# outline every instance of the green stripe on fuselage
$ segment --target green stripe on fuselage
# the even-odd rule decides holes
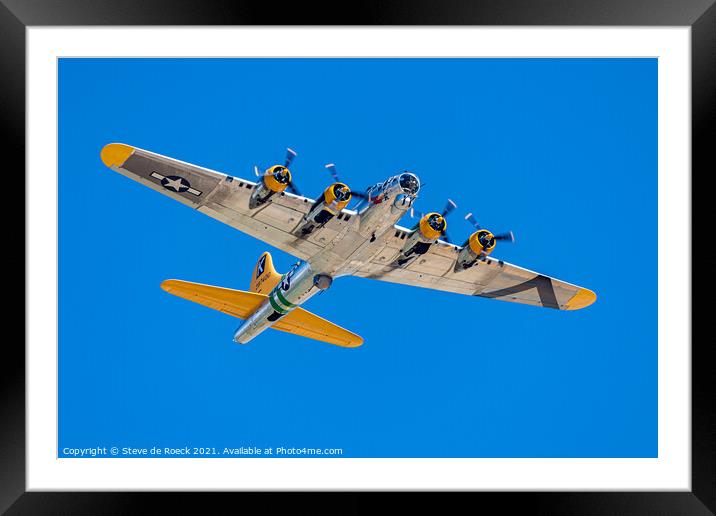
[[[268,297],[269,301],[271,305],[275,311],[281,314],[286,314],[287,312],[285,309],[281,308],[278,304],[274,299],[272,294],[271,293]]]
[[[287,301],[281,292],[280,288],[278,288],[274,290],[280,302],[289,308],[295,307],[295,305]]]

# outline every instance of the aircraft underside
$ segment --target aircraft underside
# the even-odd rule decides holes
[[[460,246],[449,242],[446,217],[457,207],[451,200],[441,212],[422,213],[413,228],[398,227],[397,222],[409,212],[412,217],[420,186],[419,179],[412,173],[402,172],[370,187],[364,192],[355,192],[339,179],[333,163],[326,166],[335,180],[315,201],[299,194],[289,168],[296,153],[289,148],[285,164],[269,167],[262,175],[256,166],[257,182],[228,175],[123,144],[108,144],[102,149],[101,158],[107,167],[215,219],[297,257],[299,261],[282,276],[274,270],[271,255],[265,252],[255,265],[249,292],[177,280],[166,280],[161,286],[168,292],[244,320],[234,335],[235,342],[246,343],[267,329],[271,328],[346,347],[357,347],[363,342],[359,336],[305,310],[300,306],[314,295],[329,288],[336,277],[349,275],[562,310],[576,310],[592,304],[597,296],[590,290],[513,265],[490,256],[498,241],[515,241],[512,233],[495,234],[480,226],[470,213],[465,218],[477,228]],[[349,202],[358,200],[353,210],[348,208]]]

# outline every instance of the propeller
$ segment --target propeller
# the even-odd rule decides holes
[[[441,214],[444,218],[445,217],[457,208],[456,203],[452,200],[448,198],[446,205]],[[446,230],[442,230],[442,235],[447,243],[452,243]]]
[[[470,224],[474,226],[477,230],[482,229],[477,220],[474,216],[472,212],[470,212],[464,217]]]
[[[329,172],[336,182],[341,182],[339,177],[337,173],[336,167],[334,163],[330,163],[325,165],[325,167]]]
[[[289,148],[287,148],[286,157],[284,165],[284,167],[289,168],[293,160],[297,155],[297,154],[293,149]]]
[[[508,231],[508,232],[495,235],[494,234],[494,239],[497,240],[507,241],[511,243],[515,243],[515,238],[513,233],[512,231]]]
[[[514,243],[515,239],[514,235],[512,231],[496,234],[492,234],[492,240],[509,242],[510,243]],[[482,227],[472,213],[473,212],[469,212],[464,218],[472,225],[478,230],[483,229]],[[483,247],[487,247],[491,242],[486,242],[487,245],[483,245]]]
[[[445,217],[455,209],[457,208],[457,206],[455,202],[450,199],[448,199],[445,207],[441,213],[442,216]]]
[[[296,151],[290,148],[286,148],[286,157],[284,163],[283,168],[288,169],[294,159],[297,155]],[[288,190],[292,193],[300,196],[301,194],[295,185],[294,181],[291,179],[287,185]],[[254,172],[257,177],[261,177],[261,174],[258,166],[254,165]]]
[[[285,160],[284,167],[288,169],[297,155],[296,151],[290,148],[286,148],[286,156]],[[300,191],[296,187],[294,182],[291,178],[287,186],[290,192],[296,195],[301,195]]]
[[[444,209],[440,214],[444,219],[453,211],[457,208],[456,204],[452,199],[448,199]],[[417,213],[417,218],[422,219],[425,215],[423,212],[416,210],[412,207],[410,209],[410,217],[415,218]],[[444,228],[441,232],[441,235],[446,242],[451,243],[452,242],[445,228],[446,228],[447,224],[445,224]],[[417,229],[419,222],[412,228]]]
[[[341,181],[334,163],[330,163],[325,165],[325,167],[331,175],[335,182],[346,184]],[[351,196],[361,200],[359,202],[355,207],[356,208],[365,200],[369,200],[369,195],[366,193],[353,191],[351,188]]]
[[[295,187],[295,185],[293,181],[290,181],[287,186],[290,192],[296,195],[300,196],[302,195],[299,190]]]

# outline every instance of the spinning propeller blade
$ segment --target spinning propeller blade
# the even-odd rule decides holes
[[[514,243],[515,241],[514,235],[512,231],[502,233],[498,234],[493,234],[494,240],[507,242]],[[474,216],[471,211],[465,216],[465,220],[469,222],[478,230],[483,229],[478,222]]]
[[[297,155],[297,153],[292,149],[291,148],[287,148],[286,158],[285,161],[284,166],[288,169],[293,160]]]
[[[287,147],[286,157],[284,165],[285,168],[289,168],[297,154],[293,149]],[[300,196],[302,195],[296,186],[291,173],[291,179],[287,186],[288,190],[292,193]]]
[[[338,176],[335,164],[331,163],[325,165],[325,167],[329,172],[336,182],[341,182],[339,176]]]
[[[504,241],[512,243],[516,242],[515,241],[514,235],[512,231],[507,232],[495,235],[494,234],[494,239],[497,240]]]
[[[454,210],[457,206],[455,202],[450,199],[448,199],[446,205],[441,214],[444,218],[446,216]]]
[[[352,197],[358,199],[359,201],[354,207],[355,210],[361,205],[362,205],[364,200],[369,200],[370,198],[367,193],[354,191],[351,188],[351,193]],[[329,172],[333,178],[335,182],[343,183],[342,182],[337,172],[336,166],[333,162],[325,165],[325,167]]]
[[[473,212],[469,212],[464,218],[469,222],[477,229],[481,229],[481,227],[472,213]]]
[[[295,185],[293,181],[290,181],[287,186],[287,187],[290,191],[292,193],[296,195],[300,196],[302,195],[299,190],[295,187]]]

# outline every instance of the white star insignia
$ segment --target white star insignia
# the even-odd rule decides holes
[[[165,187],[169,187],[175,190],[176,192],[180,192],[181,189],[186,187],[182,182],[182,178],[178,178],[173,180],[166,178],[165,177],[166,181]]]

